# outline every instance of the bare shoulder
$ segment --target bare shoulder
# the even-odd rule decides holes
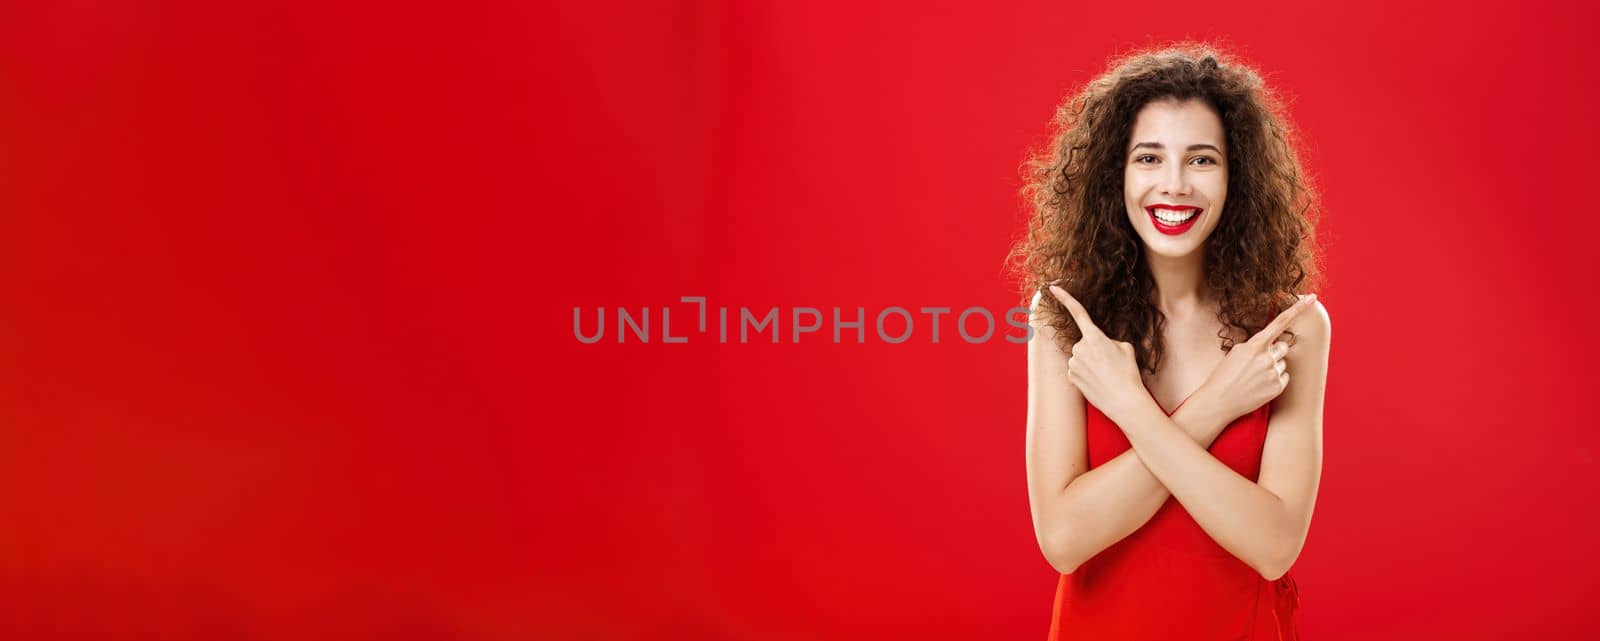
[[[1072,343],[1061,344],[1060,334],[1054,324],[1058,312],[1049,308],[1043,301],[1044,295],[1054,296],[1041,290],[1036,292],[1030,304],[1029,313],[1030,337],[1028,342],[1031,348],[1030,353],[1041,355],[1063,355],[1071,349]]]
[[[1311,304],[1310,308],[1301,313],[1290,323],[1289,329],[1293,332],[1304,339],[1326,344],[1331,335],[1331,319],[1323,302],[1320,298]],[[1300,294],[1299,298],[1303,300],[1305,296]]]
[[[1036,337],[1042,336],[1048,339],[1053,339],[1055,331],[1051,323],[1050,313],[1043,304],[1044,290],[1037,290],[1033,297],[1029,307],[1029,322],[1032,327]]]

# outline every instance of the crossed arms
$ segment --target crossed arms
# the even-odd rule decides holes
[[[1037,540],[1047,560],[1060,572],[1071,573],[1082,563],[1143,526],[1169,497],[1174,496],[1214,541],[1270,581],[1288,572],[1304,545],[1320,479],[1322,442],[1322,410],[1327,367],[1330,326],[1325,308],[1315,303],[1289,327],[1298,336],[1293,356],[1286,359],[1290,382],[1273,404],[1258,480],[1251,482],[1209,454],[1208,447],[1235,417],[1219,410],[1221,390],[1205,384],[1169,418],[1152,399],[1111,417],[1130,439],[1131,449],[1089,471],[1085,438],[1086,399],[1068,379],[1068,357],[1055,343],[1054,329],[1035,312],[1031,320],[1035,332],[1029,344],[1029,391],[1026,447],[1030,503]]]

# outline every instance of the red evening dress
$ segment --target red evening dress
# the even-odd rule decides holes
[[[1059,575],[1048,641],[1091,640],[1298,641],[1294,615],[1298,603],[1298,589],[1291,572],[1271,582],[1215,543],[1174,497],[1170,497],[1145,526],[1083,563],[1074,573]],[[1257,481],[1270,412],[1271,402],[1231,422],[1208,449],[1212,455],[1248,480]],[[1121,429],[1090,403],[1087,409],[1086,435],[1090,468],[1096,467],[1131,448]]]

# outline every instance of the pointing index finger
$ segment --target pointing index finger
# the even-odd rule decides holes
[[[1073,317],[1082,333],[1086,335],[1104,335],[1091,320],[1086,309],[1062,287],[1051,284],[1050,289],[1055,296],[1068,310]]]
[[[1316,299],[1316,293],[1307,295],[1291,306],[1283,311],[1275,318],[1258,334],[1254,338],[1260,340],[1271,340],[1276,338],[1288,329],[1291,322],[1313,304]]]

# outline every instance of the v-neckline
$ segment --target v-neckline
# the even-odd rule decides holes
[[[1188,401],[1198,392],[1198,387],[1181,400],[1179,404],[1170,411],[1168,411],[1163,408],[1162,409],[1166,416],[1170,417]],[[1143,386],[1151,398],[1157,405],[1160,409],[1160,403],[1148,386],[1141,381],[1142,388]]]

